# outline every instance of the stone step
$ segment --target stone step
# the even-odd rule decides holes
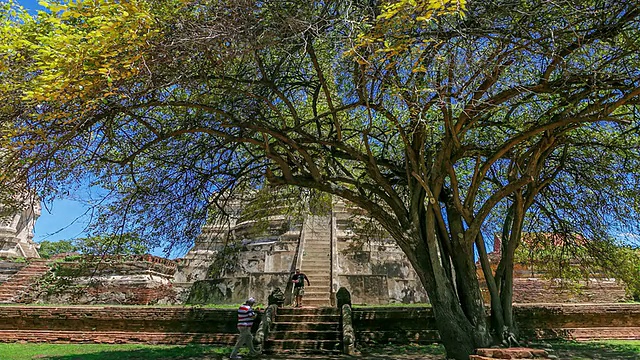
[[[311,274],[311,275],[308,274],[307,276],[312,287],[313,286],[330,286],[330,278],[327,276],[315,274]],[[309,288],[311,286],[306,286],[305,289]]]
[[[27,289],[28,285],[12,285],[4,283],[0,288],[0,291],[10,292],[11,291]]]
[[[279,352],[286,350],[290,350],[295,353],[324,353],[328,352],[335,353],[340,353],[340,342],[336,340],[297,340],[289,339],[287,340],[268,340],[265,342],[266,352],[269,353],[270,351]]]
[[[320,226],[308,227],[307,226],[304,230],[304,235],[306,236],[311,234],[312,235],[319,234],[326,235],[330,235],[331,233],[331,228],[329,224],[324,225],[324,224]]]
[[[316,279],[325,279],[328,281],[330,278],[330,272],[329,274],[330,267],[304,266],[306,265],[303,261],[300,267],[302,272],[306,274],[310,281],[312,281],[311,276],[312,276]]]
[[[309,286],[310,285],[305,286],[305,291],[313,286],[322,287],[330,287],[330,279],[324,276],[311,274],[312,275],[307,275],[308,278],[311,285]],[[328,289],[327,292],[329,291]]]
[[[305,239],[308,239],[313,237],[318,238],[329,238],[331,235],[331,227],[327,226],[327,227],[311,229],[305,229],[304,235]]]
[[[327,285],[317,285],[321,282],[317,282],[318,284],[314,284],[310,286],[306,286],[305,288],[305,292],[316,292],[329,293],[330,291],[330,286],[327,282]]]
[[[317,307],[324,307],[331,306],[331,303],[329,299],[311,299],[303,298],[303,304],[304,306]]]
[[[305,258],[330,259],[331,255],[329,251],[321,250],[323,251],[313,251],[305,250],[303,253],[303,259]]]
[[[303,304],[306,306],[320,306],[324,305],[329,306],[330,304],[330,298],[327,294],[327,296],[307,297],[308,296],[303,297]]]
[[[304,264],[322,266],[328,266],[331,264],[331,260],[330,256],[325,255],[315,256],[311,256],[304,254],[301,262]]]
[[[302,323],[317,322],[340,322],[340,314],[306,314],[300,315],[288,314],[284,315],[278,314],[276,317],[275,322],[298,322]],[[280,310],[277,311],[280,312]]]
[[[315,226],[311,226],[305,227],[305,234],[315,234],[319,233],[326,234],[330,234],[331,232],[331,227],[329,223],[325,224],[319,224]]]
[[[285,307],[281,307],[283,308],[278,308],[277,313],[278,316],[283,315],[335,315],[340,316],[340,311],[336,308],[331,307],[313,308],[303,308]]]
[[[304,258],[301,262],[301,267],[305,267],[309,270],[317,270],[317,272],[325,272],[328,276],[328,271],[331,267],[329,261],[324,262],[312,261],[305,261]]]
[[[302,254],[302,261],[329,261],[331,260],[331,251],[329,248],[322,250],[323,249],[319,250],[314,249],[310,250],[311,249],[305,249]]]
[[[28,273],[21,273],[15,275],[9,279],[9,281],[19,279],[27,279],[42,275],[46,272]]]
[[[341,335],[340,331],[298,331],[294,332],[284,331],[271,331],[268,338],[275,340],[317,340],[339,340]]]
[[[322,253],[325,251],[330,250],[332,246],[331,245],[328,241],[325,241],[321,242],[306,242],[303,246],[303,253]]]
[[[319,283],[328,283],[331,277],[328,275],[329,269],[322,269],[318,270],[314,269],[310,269],[303,266],[300,267],[302,271],[307,277],[309,281],[313,285],[319,285]],[[306,280],[305,283],[306,285]]]
[[[322,281],[324,280],[328,281],[330,280],[329,267],[322,267],[304,266],[304,262],[301,267],[301,270],[306,274],[310,281],[312,281],[311,276],[318,281]]]
[[[330,255],[331,252],[328,250],[324,251],[305,251],[303,252],[301,261],[304,262],[308,260],[319,260],[330,261],[331,258]]]
[[[324,273],[324,275],[329,276],[329,271],[331,267],[329,262],[324,263],[314,262],[305,261],[304,258],[301,262],[301,268],[305,268],[309,271],[317,273]],[[308,275],[309,274],[305,272],[305,274],[307,274]]]

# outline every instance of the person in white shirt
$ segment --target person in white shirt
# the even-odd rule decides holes
[[[238,359],[242,358],[238,354],[239,349],[244,345],[248,345],[250,352],[248,353],[252,356],[260,355],[260,352],[255,349],[253,343],[253,336],[251,332],[251,329],[256,318],[256,313],[259,309],[252,309],[252,307],[255,303],[255,299],[251,296],[244,304],[239,307],[238,312],[238,322],[237,327],[239,332],[239,336],[237,341],[230,356],[230,359]]]

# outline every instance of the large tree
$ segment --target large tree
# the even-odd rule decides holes
[[[391,235],[410,260],[431,300],[443,343],[452,359],[466,359],[475,347],[487,345],[514,326],[511,314],[511,268],[526,214],[544,189],[562,180],[568,146],[577,146],[578,135],[590,133],[605,139],[637,131],[637,105],[640,98],[639,1],[546,1],[542,0],[482,1],[465,2],[401,1],[386,5],[373,1],[253,1],[249,0],[141,1],[78,1],[73,4],[56,3],[35,19],[6,10],[1,34],[8,39],[1,48],[2,121],[16,125],[3,129],[3,148],[11,150],[3,159],[3,168],[23,177],[42,192],[56,193],[87,174],[111,196],[105,206],[119,229],[176,241],[193,236],[207,211],[238,191],[270,184],[309,188],[340,196],[365,210]],[[505,254],[496,274],[488,267],[483,229],[490,215],[503,211]],[[475,265],[477,251],[491,296],[492,323],[486,316]],[[598,146],[584,141],[579,148]]]

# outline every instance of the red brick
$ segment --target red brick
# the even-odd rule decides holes
[[[482,349],[477,349],[477,354],[483,356],[490,358],[497,359],[522,359],[543,358],[547,357],[546,351],[540,349],[520,348],[486,348]]]

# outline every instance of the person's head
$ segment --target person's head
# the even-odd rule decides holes
[[[250,305],[254,305],[256,301],[253,297],[251,297],[246,300],[245,304]]]
[[[300,272],[300,269],[296,269],[295,272],[297,274],[301,273]]]

